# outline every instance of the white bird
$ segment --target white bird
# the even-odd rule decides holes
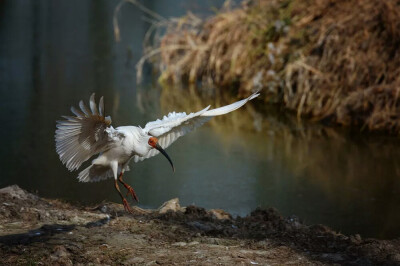
[[[77,170],[82,164],[93,156],[99,154],[92,162],[90,166],[80,172],[77,179],[82,182],[94,182],[114,177],[114,184],[123,202],[125,210],[131,212],[128,202],[121,193],[117,180],[126,188],[134,200],[138,201],[135,191],[122,178],[125,171],[129,171],[129,163],[132,159],[135,163],[154,156],[160,152],[167,158],[174,172],[175,170],[172,161],[164,150],[180,137],[209,121],[212,117],[229,113],[239,108],[249,101],[257,97],[260,93],[255,93],[247,98],[229,105],[210,110],[210,106],[198,112],[189,114],[172,112],[160,119],[146,124],[144,128],[137,126],[122,126],[114,129],[111,125],[111,118],[104,115],[104,102],[101,96],[98,109],[95,100],[95,93],[90,96],[90,109],[80,100],[79,105],[81,110],[71,107],[71,111],[76,116],[62,116],[65,120],[57,121],[57,128],[55,134],[56,150],[62,162],[70,171]]]

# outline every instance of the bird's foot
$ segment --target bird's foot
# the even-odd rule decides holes
[[[133,199],[137,202],[139,202],[139,200],[134,190],[131,186],[127,185],[125,185],[125,188],[128,190],[127,194],[128,195],[126,196],[131,195]]]
[[[128,202],[124,197],[123,202],[123,203],[125,211],[126,211],[132,214],[133,212],[130,207]]]

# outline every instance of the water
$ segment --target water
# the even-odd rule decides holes
[[[392,238],[400,236],[400,166],[400,143],[398,138],[339,131],[312,124],[302,124],[274,109],[257,112],[251,104],[220,119],[218,119],[179,140],[168,149],[177,171],[173,173],[164,157],[158,156],[138,164],[131,164],[131,171],[126,174],[126,179],[136,190],[142,207],[156,208],[165,201],[178,196],[182,205],[194,204],[208,208],[221,208],[238,215],[245,215],[255,208],[274,206],[286,216],[295,214],[310,224],[321,223],[347,234],[359,233],[365,237]],[[112,116],[114,126],[133,124],[143,126],[146,122],[160,117],[170,111],[196,111],[210,104],[215,105],[236,100],[201,97],[187,88],[167,88],[160,90],[149,68],[145,68],[145,82],[136,86],[135,66],[141,55],[141,42],[149,25],[142,20],[143,14],[135,6],[126,5],[121,12],[120,20],[122,42],[116,44],[113,38],[112,15],[118,1],[10,1],[0,1],[0,114],[2,147],[0,151],[1,166],[0,187],[15,184],[46,197],[64,199],[68,201],[95,204],[104,201],[121,201],[114,189],[112,180],[95,183],[79,183],[76,178],[78,172],[70,173],[60,162],[54,148],[55,121],[69,112],[69,106],[83,99],[87,101],[92,91],[105,96],[106,113]],[[186,9],[194,9],[203,12],[210,10],[211,2],[197,1],[190,5],[183,1],[146,1],[148,7],[166,17],[183,15]],[[212,2],[217,8],[223,2]]]

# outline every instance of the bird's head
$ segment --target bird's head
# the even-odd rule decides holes
[[[158,139],[155,137],[149,137],[148,141],[148,145],[152,148],[156,149],[166,157],[171,165],[172,168],[175,173],[175,169],[173,164],[169,156],[165,151],[158,143]]]

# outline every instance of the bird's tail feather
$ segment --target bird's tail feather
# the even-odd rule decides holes
[[[78,178],[80,182],[95,182],[107,179],[108,178],[113,177],[113,173],[111,169],[109,167],[101,165],[100,165],[93,164],[83,170],[79,173]]]

